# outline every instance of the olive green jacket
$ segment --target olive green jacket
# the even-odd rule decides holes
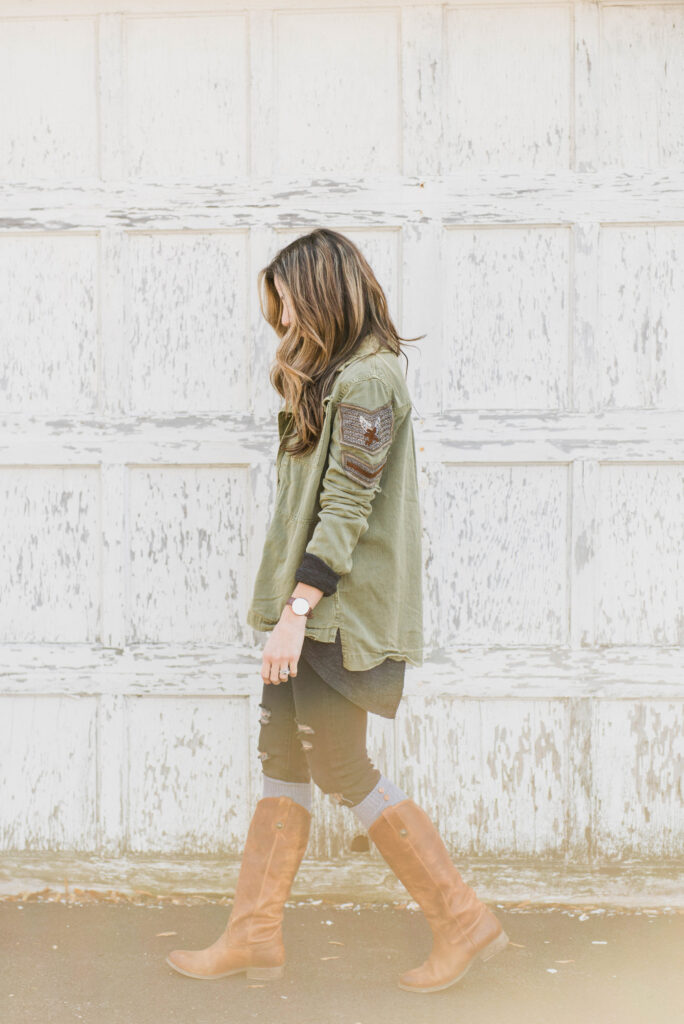
[[[320,599],[306,625],[304,634],[322,642],[333,642],[339,628],[344,668],[359,671],[373,667],[387,658],[423,665],[421,517],[410,397],[398,355],[382,348],[370,333],[337,374],[330,394],[323,399],[325,414],[321,435],[313,452],[297,457],[280,450],[276,460],[277,488],[274,511],[268,530],[246,622],[256,630],[272,631],[296,585],[295,573],[305,552],[315,554],[340,576],[336,591]],[[283,409],[278,414],[279,436],[288,429],[291,414]]]

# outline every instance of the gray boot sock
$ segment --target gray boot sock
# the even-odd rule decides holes
[[[398,786],[385,776],[381,775],[376,785],[362,801],[350,809],[367,830],[387,807],[409,798]]]
[[[288,796],[311,813],[311,786],[310,782],[302,783],[291,782],[270,777],[263,773],[263,788],[262,797],[283,796]]]

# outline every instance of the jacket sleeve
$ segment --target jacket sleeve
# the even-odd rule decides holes
[[[396,417],[391,386],[378,376],[351,382],[342,395],[333,418],[326,471],[322,481],[319,498],[320,513],[300,568],[305,567],[306,554],[316,556],[337,578],[351,571],[353,551],[359,539],[366,531],[374,497],[379,490],[383,472],[395,433]]]

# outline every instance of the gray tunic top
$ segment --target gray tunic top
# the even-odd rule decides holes
[[[349,700],[368,711],[387,718],[394,718],[403,693],[406,662],[388,659],[376,666],[362,671],[352,671],[344,668],[339,628],[334,643],[323,643],[305,635],[302,648],[301,656],[326,682]]]
[[[368,711],[389,718],[394,718],[403,693],[406,662],[388,659],[376,666],[362,671],[353,671],[344,667],[339,628],[333,643],[321,642],[305,635],[300,657],[310,665],[326,682],[349,700]],[[305,554],[295,574],[296,580],[318,588],[327,596],[335,592],[339,576],[323,560],[310,553]]]

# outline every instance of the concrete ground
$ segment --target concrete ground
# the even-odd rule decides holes
[[[430,928],[415,904],[342,904],[321,900],[292,900],[286,905],[284,931],[288,959],[284,979],[267,983],[248,982],[244,974],[205,983],[180,976],[164,962],[172,948],[202,948],[217,938],[228,918],[231,900],[166,896],[131,899],[116,895],[56,894],[49,892],[0,900],[1,935],[0,1020],[3,1024],[62,1024],[81,1021],[91,1024],[223,1024],[230,1021],[261,1021],[271,1024],[427,1024],[446,1021],[489,1024],[679,1024],[684,1021],[684,911],[680,908],[655,909],[491,904],[509,936],[510,946],[488,963],[475,962],[466,976],[449,990],[429,995],[407,993],[395,987],[399,973],[422,962],[430,947]]]

